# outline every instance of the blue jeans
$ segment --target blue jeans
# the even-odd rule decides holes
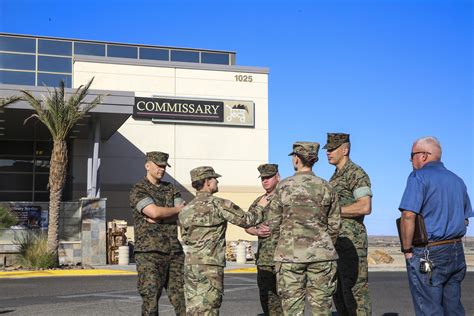
[[[435,246],[427,248],[421,247],[414,248],[413,257],[406,261],[409,284],[415,309],[416,315],[465,315],[464,307],[461,302],[461,283],[465,276],[466,272],[466,266],[464,253],[462,243],[458,242],[457,243]],[[420,259],[425,257],[425,250],[429,251],[429,259],[433,262],[434,267],[431,273],[420,273]]]

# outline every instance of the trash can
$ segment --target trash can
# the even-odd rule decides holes
[[[120,246],[118,249],[118,265],[128,265],[129,263],[129,247],[128,245],[126,246]]]
[[[242,242],[238,244],[236,248],[236,262],[239,264],[245,264],[246,262],[246,245]]]

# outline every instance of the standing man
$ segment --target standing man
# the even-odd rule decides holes
[[[416,315],[466,315],[461,301],[461,284],[466,272],[466,266],[464,252],[461,238],[465,235],[469,217],[473,216],[470,200],[463,180],[446,168],[441,161],[442,150],[439,141],[434,137],[422,137],[413,143],[410,159],[414,170],[408,177],[407,184],[399,208],[402,213],[400,226],[402,243],[402,251],[405,255],[410,288],[415,309]],[[424,219],[429,242],[426,247],[413,247],[412,243],[414,232],[415,218],[417,214],[422,214]]]
[[[143,299],[142,310],[142,315],[158,315],[158,303],[164,286],[177,315],[185,315],[184,282],[183,278],[184,264],[184,254],[177,236],[177,215],[184,206],[180,194],[174,185],[162,180],[168,165],[169,154],[155,151],[147,153],[145,162],[146,176],[143,180],[134,185],[130,193],[130,202],[135,224],[135,257],[138,275],[138,290]]]
[[[368,263],[367,259],[368,249],[368,241],[366,229],[363,223],[365,215],[371,214],[371,200],[372,196],[370,179],[365,171],[359,166],[353,163],[349,157],[350,153],[350,143],[349,134],[339,133],[327,133],[327,143],[324,147],[327,151],[328,162],[337,167],[329,182],[338,194],[342,220],[342,226],[335,245],[339,257],[337,271],[338,283],[337,290],[334,296],[334,303],[339,315],[372,315],[371,302],[368,284]]]
[[[216,173],[212,167],[203,166],[190,170],[192,185],[197,191],[196,196],[181,212],[179,216],[183,244],[185,248],[185,291],[187,315],[219,315],[219,309],[222,302],[225,259],[225,236],[228,222],[243,227],[251,227],[261,222],[263,217],[263,208],[269,203],[264,197],[257,205],[246,212],[229,200],[223,199],[212,195],[218,191],[218,183],[217,178],[221,176]]]
[[[337,194],[328,182],[318,177],[313,173],[312,168],[318,159],[319,143],[309,142],[295,142],[291,153],[293,166],[296,171],[295,175],[282,180],[277,186],[275,196],[271,202],[269,210],[269,221],[272,237],[278,240],[274,256],[276,264],[278,291],[280,296],[284,315],[304,315],[306,294],[311,307],[313,315],[331,315],[332,296],[336,289],[336,266],[337,254],[334,246],[340,227],[340,210],[337,198]]]
[[[258,247],[256,265],[257,263],[257,281],[259,290],[261,306],[265,316],[272,315],[282,315],[281,301],[277,293],[275,265],[273,258],[276,245],[276,239],[269,238],[270,234],[269,226],[265,223],[268,219],[268,205],[264,210],[263,223],[255,227],[247,228],[246,232],[252,235],[258,236]],[[257,205],[262,198],[266,198],[269,202],[274,196],[276,187],[280,180],[277,164],[263,164],[257,167],[260,174],[261,182],[262,186],[266,193],[255,200],[252,205],[251,208]]]

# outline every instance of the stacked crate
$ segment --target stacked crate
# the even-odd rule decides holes
[[[118,249],[120,246],[124,246],[128,245],[127,240],[126,234],[127,228],[127,222],[122,220],[114,220],[107,223],[107,256],[108,264],[118,264]]]

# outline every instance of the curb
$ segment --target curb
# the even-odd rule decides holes
[[[0,271],[0,279],[20,279],[46,277],[69,277],[92,276],[136,275],[138,275],[136,271],[125,270],[121,269],[79,269],[73,270],[29,270],[7,271]],[[224,270],[224,273],[229,274],[257,273],[257,268],[255,267],[242,267],[228,268]],[[399,267],[395,266],[391,267],[383,267],[369,266],[369,272],[406,272],[406,267]],[[467,272],[474,272],[474,266],[467,266]]]
[[[255,267],[251,267],[247,268],[236,268],[226,269],[225,268],[224,273],[257,273],[257,268]]]
[[[129,275],[136,275],[137,273],[135,272],[119,270],[101,269],[82,269],[80,270],[53,270],[31,271],[8,271],[0,272],[0,279],[17,279],[43,277],[53,277],[76,276],[96,276]]]

